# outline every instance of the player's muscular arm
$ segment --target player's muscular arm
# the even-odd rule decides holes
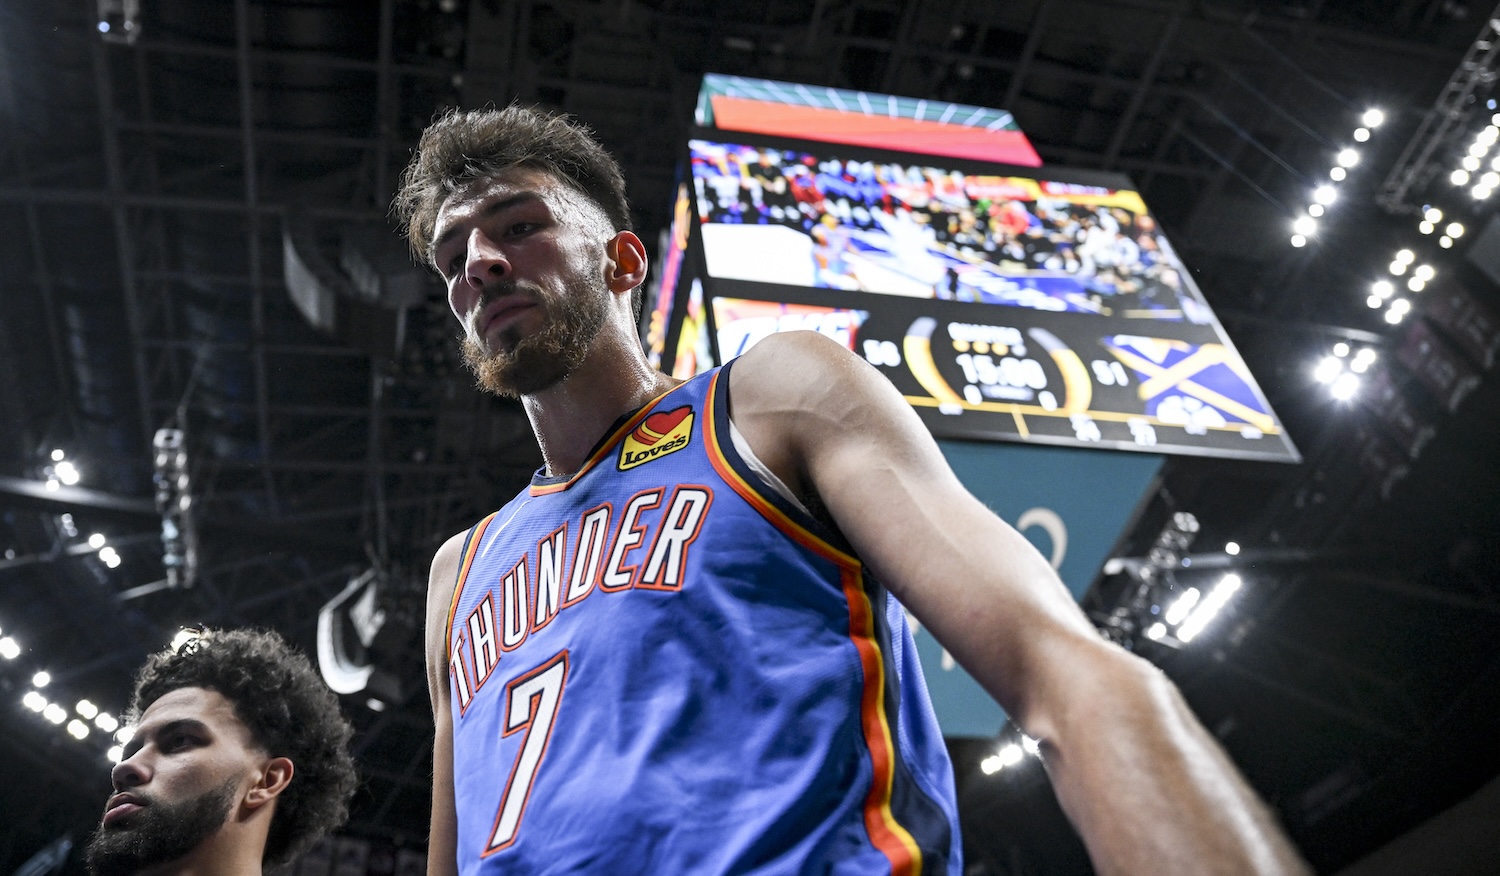
[[[730,374],[734,421],[762,461],[798,492],[815,492],[852,545],[879,578],[1032,736],[1041,739],[1048,770],[1063,806],[1079,829],[1101,874],[1304,873],[1306,869],[1269,814],[1184,704],[1174,686],[1152,666],[1098,637],[1046,562],[1028,542],[963,489],[915,413],[880,374],[837,344],[810,333],[771,336],[743,356]]]
[[[426,615],[426,666],[435,727],[433,754],[433,791],[427,872],[433,876],[456,876],[456,815],[454,791],[452,745],[452,726],[446,626],[465,534],[460,533],[447,541],[438,551],[431,567]]]

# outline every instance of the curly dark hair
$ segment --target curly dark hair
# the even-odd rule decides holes
[[[423,132],[413,158],[405,170],[393,205],[398,218],[403,222],[414,257],[431,265],[430,246],[438,212],[444,200],[470,183],[511,168],[522,166],[544,170],[593,202],[604,212],[616,231],[632,230],[623,174],[612,156],[598,143],[589,127],[564,115],[513,104],[502,109],[445,112]]]
[[[348,748],[353,729],[340,710],[337,699],[305,656],[291,648],[277,632],[264,630],[208,630],[182,647],[152,655],[138,673],[129,712],[129,724],[138,723],[142,712],[163,695],[180,688],[195,687],[214,690],[226,698],[257,741],[270,755],[288,757],[294,764],[294,779],[278,798],[263,859],[269,867],[291,860],[328,832],[338,828],[347,820],[348,804],[358,780]]]

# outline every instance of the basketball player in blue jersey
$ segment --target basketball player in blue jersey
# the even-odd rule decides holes
[[[444,116],[424,134],[397,201],[414,249],[440,272],[480,386],[522,400],[546,465],[511,503],[445,543],[432,563],[426,651],[436,727],[430,873],[930,873],[962,873],[953,780],[900,607],[910,610],[1041,745],[1049,775],[1100,873],[1304,873],[1304,863],[1163,674],[1097,635],[1033,547],[964,490],[916,416],[878,371],[819,334],[773,335],[730,364],[682,383],[647,366],[634,326],[647,251],[632,231],[618,167],[581,125],[514,107]]]

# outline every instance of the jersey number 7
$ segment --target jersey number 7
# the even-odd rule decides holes
[[[499,805],[491,839],[484,853],[488,855],[510,846],[515,840],[534,779],[545,753],[568,673],[568,651],[563,650],[541,665],[509,682],[505,692],[505,713],[502,737],[524,729],[525,735]]]

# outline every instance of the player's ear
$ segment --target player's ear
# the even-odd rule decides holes
[[[245,799],[245,805],[256,808],[269,803],[282,793],[291,782],[294,772],[293,762],[285,757],[275,757],[269,759],[261,771],[258,779],[248,792]]]
[[[645,247],[640,238],[630,231],[620,231],[606,243],[606,252],[609,262],[606,280],[611,292],[625,292],[635,289],[645,281],[648,263]]]

